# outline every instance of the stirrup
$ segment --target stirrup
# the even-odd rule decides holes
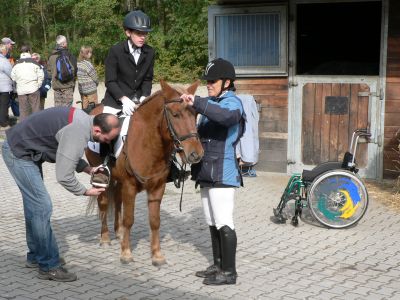
[[[101,164],[93,170],[91,177],[90,184],[95,187],[107,188],[109,186],[111,175],[111,173],[107,165],[103,164]],[[101,171],[99,170],[102,169]]]

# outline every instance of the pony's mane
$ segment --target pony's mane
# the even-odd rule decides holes
[[[147,97],[140,103],[139,107],[143,106],[144,105],[154,99],[154,98],[162,93],[162,90],[160,90]],[[179,86],[175,87],[172,88],[177,91],[179,94],[183,94],[187,92],[186,91],[183,87]]]
[[[160,90],[147,97],[140,103],[139,107],[140,107],[149,102],[157,96],[163,92]]]

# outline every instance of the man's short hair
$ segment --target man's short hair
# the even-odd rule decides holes
[[[102,113],[95,116],[93,121],[93,125],[96,126],[100,127],[100,128],[103,133],[107,133],[111,132],[112,129],[121,127],[120,126],[120,124],[118,120],[113,114],[106,113]]]
[[[67,42],[67,38],[66,37],[62,35],[58,35],[56,38],[56,44],[59,46],[63,45],[62,44]]]
[[[30,46],[26,45],[21,46],[21,50],[20,48],[21,53],[26,53],[31,51],[31,50]]]

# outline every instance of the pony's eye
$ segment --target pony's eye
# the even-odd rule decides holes
[[[173,111],[172,116],[175,118],[179,117],[179,113],[178,112],[174,112]]]

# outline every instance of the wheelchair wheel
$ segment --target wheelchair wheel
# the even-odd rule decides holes
[[[328,227],[333,228],[346,228],[356,223],[362,218],[366,211],[368,206],[368,194],[365,186],[358,176],[348,171],[339,169],[329,171],[322,174],[315,179],[311,185],[308,195],[308,204],[312,214],[319,222]]]

